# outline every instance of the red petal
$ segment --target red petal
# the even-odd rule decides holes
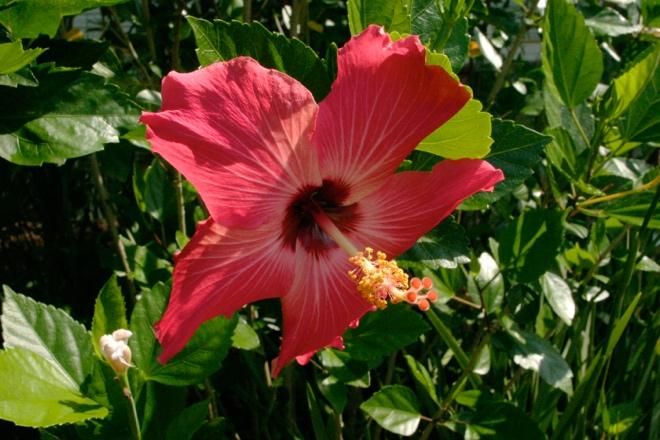
[[[338,52],[338,75],[327,98],[320,104],[316,130],[313,137],[314,144],[318,149],[322,172],[325,178],[349,184],[352,188],[349,204],[376,190],[418,143],[457,112],[469,99],[469,92],[441,68],[425,65],[425,49],[416,36],[404,38],[394,42],[380,27],[370,26],[358,36],[352,39]]]
[[[379,190],[359,202],[357,214],[361,219],[350,238],[359,246],[369,246],[395,257],[412,246],[416,240],[430,230],[453,212],[456,207],[466,198],[480,191],[491,191],[494,185],[504,179],[503,173],[484,160],[445,160],[436,165],[431,172],[404,172],[395,174],[388,179]]]
[[[296,277],[289,293],[282,298],[283,318],[284,322],[282,347],[279,356],[273,363],[273,376],[277,376],[283,367],[294,358],[301,356],[301,360],[308,360],[315,351],[327,346],[337,346],[337,337],[342,335],[352,322],[371,309],[371,305],[366,302],[359,296],[354,282],[348,277],[348,272],[351,267],[345,252],[337,248],[314,254],[299,248],[296,257]]]
[[[309,91],[295,80],[277,71],[266,69],[250,58],[241,57],[227,62],[221,62],[190,73],[170,73],[163,81],[163,105],[160,113],[144,113],[140,120],[148,126],[147,134],[154,151],[162,156],[186,177],[196,187],[214,219],[227,226],[251,228],[267,223],[275,216],[283,215],[285,206],[301,187],[320,184],[316,154],[310,146],[310,138],[318,108]]]
[[[163,347],[163,352],[159,358],[160,362],[166,362],[183,348],[200,324],[213,317],[220,315],[229,316],[246,304],[263,299],[283,295],[292,283],[295,258],[294,252],[282,246],[279,236],[279,225],[266,225],[254,230],[243,230],[229,229],[209,219],[198,228],[190,242],[177,258],[173,278],[173,287],[168,307],[162,319],[156,326],[157,336]]]

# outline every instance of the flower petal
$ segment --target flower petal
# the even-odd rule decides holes
[[[277,224],[269,224],[253,230],[228,229],[209,218],[205,223],[200,224],[192,239],[176,259],[173,280],[173,286],[168,307],[162,319],[156,326],[156,334],[164,349],[158,360],[165,362],[181,350],[202,322],[219,315],[229,316],[246,304],[263,299],[283,295],[292,283],[295,259],[294,251],[282,246]]]
[[[242,57],[226,62],[221,62],[190,73],[170,73],[163,81],[163,100],[162,111],[158,113],[143,113],[141,121],[148,126],[147,136],[155,152],[162,156],[188,179],[196,187],[215,221],[231,227],[252,228],[264,224],[283,212],[292,195],[303,186],[320,184],[316,154],[310,146],[310,139],[318,108],[310,92],[295,80],[274,70],[266,69],[250,58]]]
[[[323,177],[350,185],[352,190],[347,203],[353,202],[376,190],[420,141],[459,111],[470,98],[469,92],[440,67],[425,65],[426,50],[415,35],[393,42],[381,27],[369,26],[364,32],[352,39],[338,53],[338,75],[330,93],[320,105],[313,141],[318,150]]]
[[[277,376],[283,367],[293,359],[299,356],[301,361],[308,360],[315,351],[327,346],[336,346],[338,341],[337,337],[342,335],[352,322],[358,319],[373,307],[359,296],[355,284],[348,275],[350,267],[347,254],[338,247],[318,253],[311,253],[299,247],[296,256],[296,277],[288,293],[281,299],[283,312],[283,340],[279,356],[273,363],[273,376]]]
[[[453,212],[464,199],[480,191],[491,191],[494,185],[504,179],[503,173],[485,161],[481,160],[461,159],[463,160],[445,160],[436,165],[431,172],[404,172],[395,174],[388,179],[379,190],[359,202],[356,216],[361,220],[355,224],[355,231],[349,235],[356,245],[363,247],[368,246],[386,253],[391,257],[395,257],[412,246],[418,238],[430,230]]]

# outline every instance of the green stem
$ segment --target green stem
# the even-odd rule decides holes
[[[135,402],[131,389],[127,371],[126,373],[125,371],[120,377],[123,389],[124,396],[126,397],[129,403],[130,414],[129,415],[129,423],[131,431],[135,440],[141,440],[141,436],[140,425]]]
[[[185,208],[185,201],[183,193],[183,179],[181,174],[176,170],[174,180],[176,195],[177,217],[179,230],[187,237],[186,217]]]
[[[432,308],[425,313],[433,326],[440,337],[450,349],[464,372],[467,371],[468,377],[473,386],[477,387],[481,385],[481,379],[470,371],[468,371],[470,360],[457,341],[452,334],[450,330],[442,321]]]
[[[129,299],[133,305],[136,301],[136,290],[133,275],[125,248],[119,236],[117,225],[118,223],[116,216],[110,202],[110,198],[107,190],[105,186],[103,177],[95,153],[90,156],[90,166],[93,176],[93,180],[99,195],[102,211],[107,223],[118,255],[122,264],[126,277],[127,283],[129,290]]]

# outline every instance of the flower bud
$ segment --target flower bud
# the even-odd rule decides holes
[[[125,373],[129,367],[132,367],[131,360],[132,354],[130,348],[127,344],[129,338],[133,335],[131,331],[123,329],[118,329],[111,334],[113,335],[105,335],[101,337],[99,342],[103,355],[115,372],[119,375],[121,375]]]

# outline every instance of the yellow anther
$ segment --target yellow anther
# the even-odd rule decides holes
[[[416,306],[423,311],[427,311],[430,307],[430,302],[434,302],[437,298],[437,292],[430,290],[433,286],[431,279],[426,277],[422,279],[416,278],[409,279],[408,275],[400,268],[394,260],[390,260],[384,252],[376,252],[371,248],[367,248],[348,259],[356,267],[348,272],[356,283],[358,291],[364,299],[379,309],[384,309],[389,302],[394,303],[406,302]]]

